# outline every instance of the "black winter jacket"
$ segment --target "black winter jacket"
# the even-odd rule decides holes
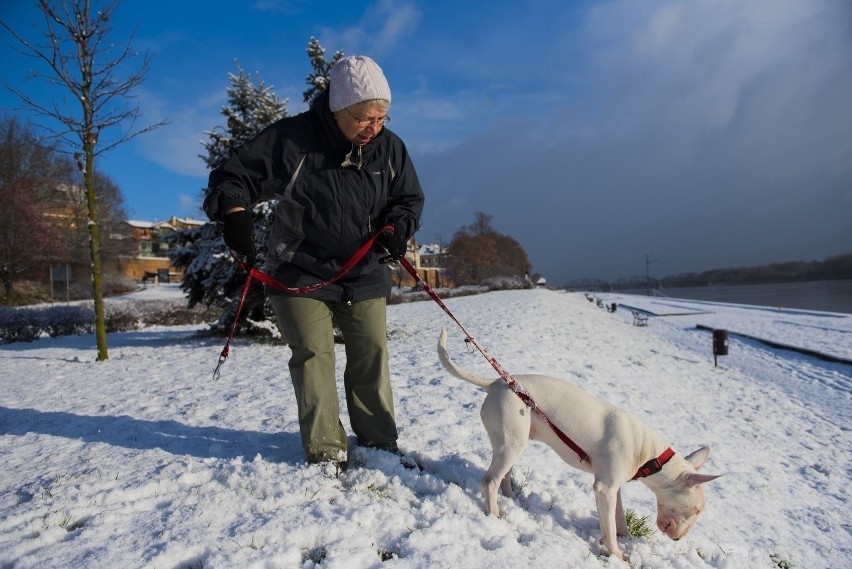
[[[344,137],[328,107],[328,97],[326,93],[317,98],[309,111],[274,122],[243,146],[234,150],[223,165],[211,171],[204,209],[211,219],[220,221],[225,212],[235,206],[249,207],[262,200],[276,200],[265,265],[266,271],[287,287],[302,287],[332,278],[368,239],[386,223],[401,221],[408,238],[418,229],[424,198],[415,170],[402,140],[386,128],[368,144],[361,146],[361,166],[342,165],[350,152],[355,162],[360,148]],[[388,296],[391,285],[388,267],[377,262],[385,250],[376,244],[371,252],[337,284],[306,294],[313,298],[335,301],[361,300]],[[267,293],[279,292],[268,287]]]

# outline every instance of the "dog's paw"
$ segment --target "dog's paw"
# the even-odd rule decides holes
[[[622,552],[618,546],[611,547],[605,546],[602,538],[599,542],[601,549],[601,556],[610,557],[621,560],[626,562],[629,561],[629,556]]]

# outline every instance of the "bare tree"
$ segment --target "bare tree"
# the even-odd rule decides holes
[[[121,258],[134,254],[135,244],[131,238],[129,228],[123,221],[129,218],[124,198],[118,185],[107,175],[97,170],[94,173],[96,195],[98,206],[100,234],[103,238],[100,245],[100,252],[102,275],[105,281],[105,288],[109,288],[110,275],[114,277],[121,272]],[[66,239],[71,246],[66,260],[70,265],[82,268],[88,267],[89,261],[86,251],[88,238],[88,211],[86,194],[78,184],[66,191],[65,209],[70,215]]]
[[[59,155],[53,147],[41,145],[31,125],[9,115],[3,115],[0,119],[0,199],[3,205],[0,209],[0,282],[4,289],[4,304],[11,304],[14,296],[13,290],[14,284],[26,275],[33,275],[54,261],[59,260],[66,249],[67,241],[61,237],[61,228],[46,214],[61,210],[63,205],[58,188],[69,184],[73,176],[72,168],[68,159]]]
[[[461,285],[472,284],[481,284],[483,280],[500,277],[513,277],[524,278],[531,271],[531,264],[522,246],[514,238],[497,232],[491,224],[492,216],[477,211],[474,223],[457,231],[447,249],[449,255],[447,263],[457,284]]]
[[[493,216],[482,212],[475,212],[475,220],[473,224],[467,226],[466,231],[473,236],[482,236],[496,233],[491,224]]]
[[[34,43],[0,19],[0,23],[20,44],[20,53],[35,59],[46,70],[32,72],[32,76],[72,92],[74,103],[65,104],[63,97],[55,97],[49,102],[38,101],[22,90],[9,87],[37,115],[50,119],[51,126],[44,128],[73,154],[84,181],[87,203],[89,240],[98,360],[108,359],[100,261],[100,227],[94,170],[95,157],[135,137],[163,125],[163,121],[139,128],[135,124],[141,113],[139,106],[130,104],[133,90],[141,84],[148,69],[150,59],[147,54],[143,55],[136,70],[119,75],[137,54],[131,47],[133,36],[119,42],[112,42],[110,23],[120,1],[104,2],[100,9],[92,10],[90,0],[38,0],[37,4],[43,16],[43,26],[39,29],[40,43]]]

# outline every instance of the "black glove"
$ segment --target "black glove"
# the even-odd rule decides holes
[[[405,256],[407,249],[407,245],[408,239],[406,238],[403,225],[399,222],[386,224],[391,226],[384,229],[378,238],[379,243],[386,249],[389,255],[380,259],[379,263],[387,263]]]
[[[252,218],[250,212],[246,210],[242,210],[226,214],[223,219],[224,224],[223,235],[226,245],[233,251],[241,255],[245,258],[245,262],[249,267],[253,267],[256,261],[257,254],[254,242],[254,228]]]

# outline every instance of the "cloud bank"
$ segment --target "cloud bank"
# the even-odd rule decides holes
[[[518,238],[530,255],[536,269],[558,283],[581,277],[616,278],[645,272],[646,252],[657,261],[652,270],[657,276],[712,268],[801,259],[809,260],[849,251],[852,244],[852,132],[852,39],[849,4],[831,1],[731,1],[723,2],[612,2],[593,4],[571,33],[573,40],[561,46],[556,39],[541,46],[551,62],[571,62],[550,68],[545,90],[518,95],[525,103],[490,119],[490,127],[443,150],[427,152],[432,144],[427,136],[417,163],[429,198],[422,239],[440,235],[447,240],[457,228],[471,222],[475,211],[490,213],[497,229]],[[526,70],[502,68],[502,77],[524,77]],[[418,144],[416,130],[407,137]],[[504,66],[513,58],[499,59]]]

